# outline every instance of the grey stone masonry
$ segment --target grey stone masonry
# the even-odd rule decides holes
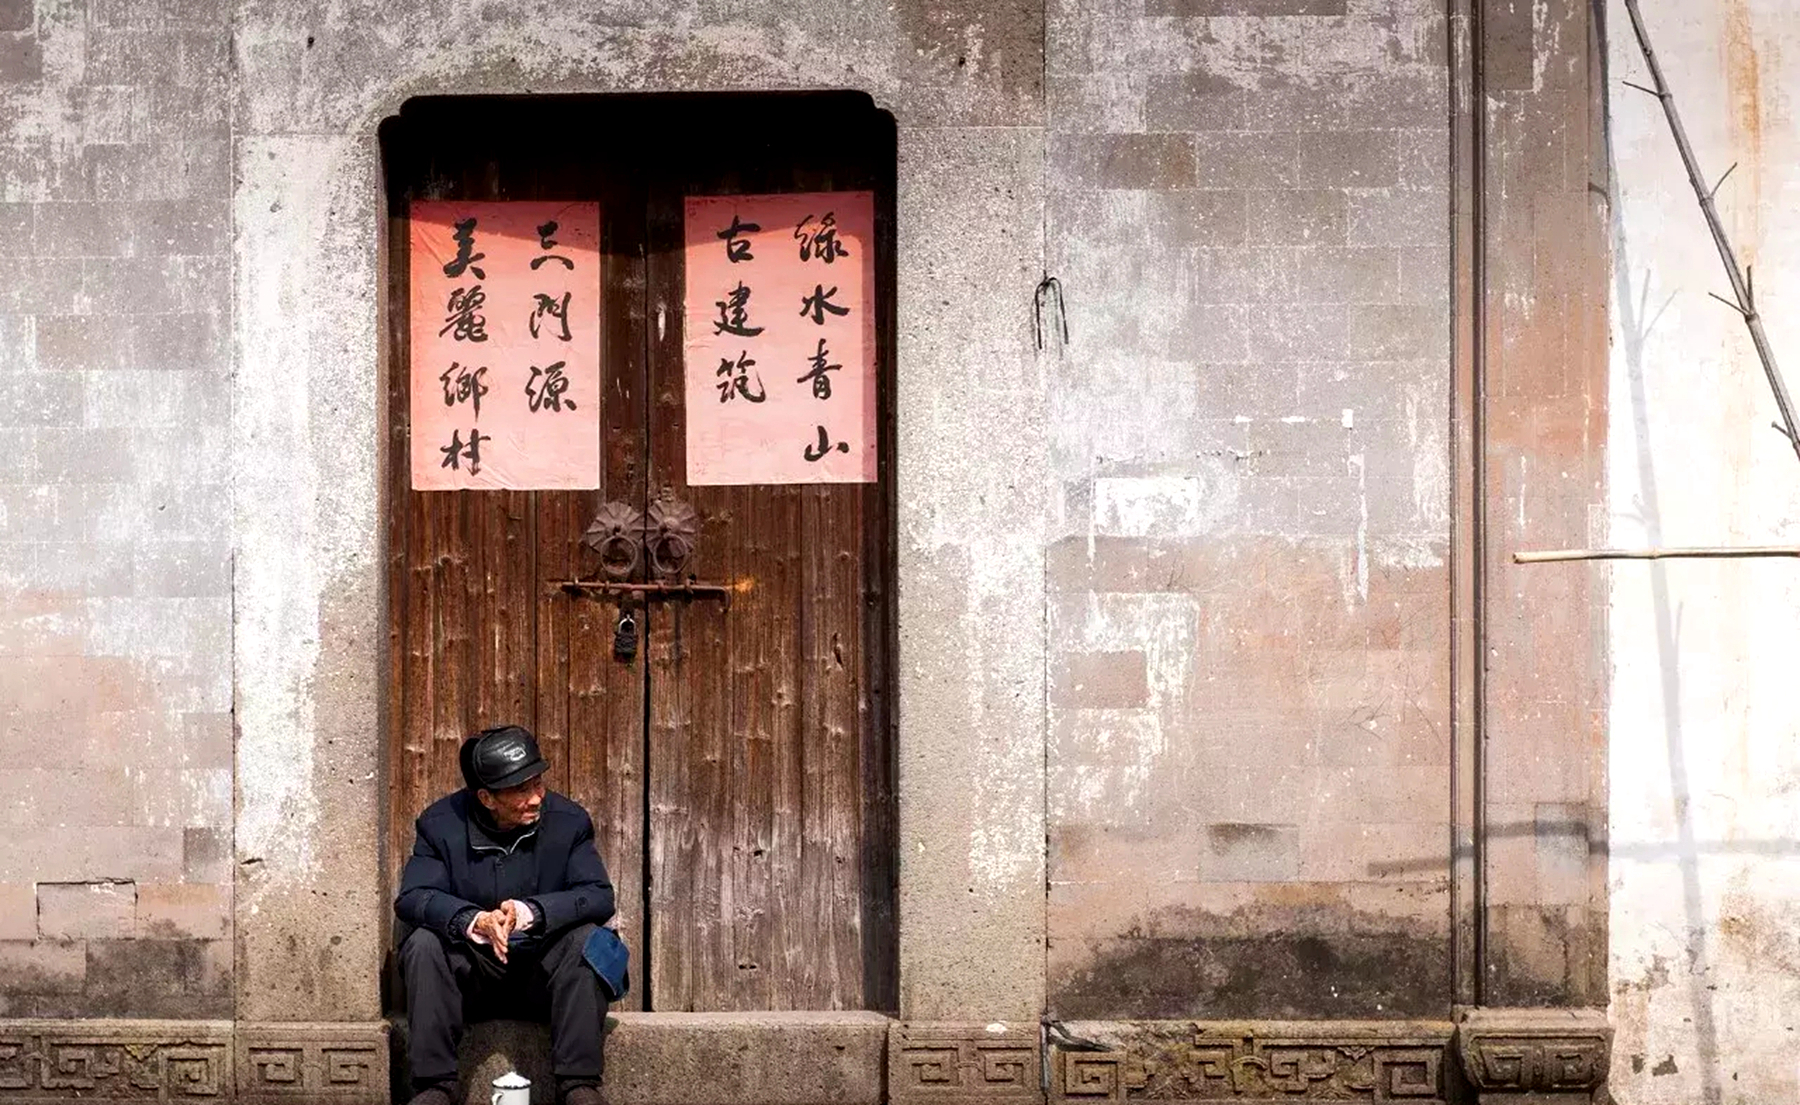
[[[0,294],[0,366],[10,385],[0,424],[17,460],[0,472],[0,756],[31,767],[0,847],[0,1003],[11,1016],[229,1016],[231,1009],[230,873],[203,854],[232,831],[230,490],[227,470],[230,220],[228,15],[214,3],[0,2],[0,254],[9,273]]]

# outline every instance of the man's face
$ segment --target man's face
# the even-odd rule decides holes
[[[534,823],[538,820],[545,791],[544,778],[541,774],[526,782],[513,787],[496,790],[480,789],[477,796],[501,830],[509,830]]]

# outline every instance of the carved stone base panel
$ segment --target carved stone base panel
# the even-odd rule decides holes
[[[1042,1102],[1039,1026],[1034,1023],[920,1023],[896,1022],[889,1031],[888,1100],[896,1105],[1020,1105]]]
[[[0,1020],[0,1103],[7,1105],[64,1105],[73,1100],[132,1101],[167,1103],[230,1102],[233,1085],[231,1061],[232,1024],[227,1022]]]
[[[235,1036],[237,1105],[296,1105],[300,1102],[319,1102],[334,1105],[381,1105],[389,1100],[388,1049],[385,1023],[238,1023]]]
[[[1612,1031],[1602,1010],[1530,1010],[1472,1009],[1460,1014],[1456,1040],[1462,1066],[1482,1105],[1576,1105],[1594,1100],[1608,1074]]]
[[[1148,1021],[1142,1022],[1072,1022],[1063,1026],[1068,1043],[1052,1046],[1050,1102],[1072,1104],[1108,1102],[1151,1101],[1198,1105],[1259,1105],[1266,1102],[1390,1102],[1405,1105],[1441,1105],[1451,1099],[1449,1059],[1453,1026],[1446,1022],[1237,1022]]]
[[[159,1105],[295,1105],[310,1101],[330,1105],[385,1105],[388,1099],[385,1024],[253,1024],[227,1021],[95,1020],[0,1020],[0,1105],[65,1105],[72,1101],[153,1102]]]

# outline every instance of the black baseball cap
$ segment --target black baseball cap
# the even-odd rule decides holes
[[[463,777],[469,789],[497,791],[520,785],[548,770],[549,764],[541,755],[532,732],[521,726],[509,725],[484,730],[471,736],[459,749],[459,758]]]

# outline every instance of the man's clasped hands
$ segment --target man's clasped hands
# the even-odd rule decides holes
[[[476,914],[468,929],[470,938],[476,942],[489,944],[498,960],[503,963],[507,962],[509,941],[513,932],[529,929],[534,920],[530,907],[515,898],[504,902],[497,908]]]

